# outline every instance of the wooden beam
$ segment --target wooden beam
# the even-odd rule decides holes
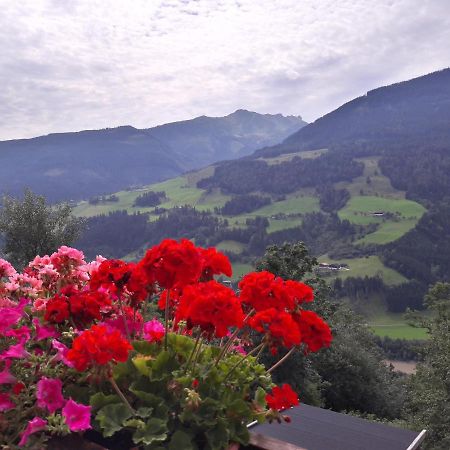
[[[255,433],[250,433],[250,444],[255,447],[262,450],[307,450],[305,449],[286,442],[270,437],[261,434]]]

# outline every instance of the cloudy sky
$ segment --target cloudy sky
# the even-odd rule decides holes
[[[450,66],[450,0],[98,0],[0,0],[0,139],[28,137],[54,132],[101,128],[128,124],[142,128],[201,115],[222,116],[240,108],[261,112],[301,115],[308,121],[312,121],[343,103],[373,88],[421,75]]]

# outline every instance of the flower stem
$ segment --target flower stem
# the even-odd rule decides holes
[[[296,350],[296,347],[292,347],[289,351],[289,352],[285,354],[282,358],[269,369],[268,369],[266,373],[268,374],[270,373],[278,367],[289,358],[292,353]]]
[[[121,298],[119,294],[118,298],[119,306],[124,324],[125,331],[128,341],[131,342],[131,336],[129,330],[127,321],[123,307],[122,299]]]
[[[109,380],[114,389],[117,394],[133,415],[137,414],[136,413],[136,412],[130,404],[118,386],[113,377],[110,377]]]
[[[197,349],[197,346],[200,340],[201,336],[201,332],[199,332],[196,339],[194,346],[189,356],[187,363],[186,362],[185,373],[186,373],[192,360],[195,353]]]
[[[230,337],[229,339],[223,347],[219,355],[216,360],[215,365],[216,367],[220,361],[227,351],[228,351],[237,335],[241,329],[242,328],[237,328]],[[244,325],[250,317],[251,315],[254,311],[254,309],[252,309],[247,315],[244,319],[243,324]]]
[[[167,352],[168,348],[168,331],[169,325],[168,327],[169,315],[170,293],[170,289],[167,289],[166,303],[165,308],[165,329],[164,344],[164,348]]]
[[[224,379],[224,381],[226,381],[232,372],[248,358],[258,351],[262,349],[266,346],[266,342],[263,342],[260,344],[248,353],[242,358],[231,368],[227,374]]]

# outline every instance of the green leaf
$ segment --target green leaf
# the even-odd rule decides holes
[[[90,397],[90,404],[93,408],[95,410],[99,409],[107,405],[121,402],[121,401],[118,396],[114,394],[110,395],[106,395],[101,392],[98,392]]]
[[[170,441],[169,446],[169,450],[195,450],[195,447],[192,442],[193,437],[192,435],[178,429],[173,435]]]
[[[145,427],[145,423],[143,420],[135,418],[130,418],[132,419],[127,420],[124,422],[124,426],[131,428],[139,429],[143,429]]]
[[[155,355],[158,351],[157,344],[146,341],[140,340],[142,341],[136,341],[132,342],[132,345],[135,350],[140,354],[147,356]]]
[[[224,420],[219,420],[214,428],[206,432],[206,437],[208,442],[211,449],[222,449],[226,448],[226,447],[229,442],[229,436],[228,429]]]
[[[168,339],[169,347],[174,350],[177,354],[182,355],[186,360],[192,352],[194,346],[194,342],[192,338],[185,336],[172,333],[168,333]]]
[[[122,402],[118,404],[111,404],[107,405],[100,409],[96,416],[105,437],[110,437],[117,431],[123,428],[124,422],[132,416],[132,415],[128,408],[126,408]]]
[[[141,407],[136,411],[136,415],[142,418],[146,418],[150,416],[152,414],[153,410],[153,408],[145,407]]]
[[[137,356],[132,359],[133,364],[140,373],[145,376],[149,376],[151,371],[150,367],[149,366],[149,361],[147,357],[143,356]]]
[[[255,400],[258,406],[262,407],[263,409],[266,405],[266,392],[262,387],[258,387],[255,394]]]
[[[137,444],[143,444],[147,445],[151,444],[155,442],[161,442],[166,440],[168,430],[166,421],[162,419],[155,418],[151,418],[145,425],[142,429],[138,429],[133,435],[133,442]]]

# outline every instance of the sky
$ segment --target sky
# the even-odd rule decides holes
[[[203,115],[222,116],[241,108],[263,113],[298,115],[311,122],[344,103],[377,87],[408,79],[450,66],[450,0],[97,0],[0,0],[0,140],[30,137],[51,133],[129,125],[144,128]]]

